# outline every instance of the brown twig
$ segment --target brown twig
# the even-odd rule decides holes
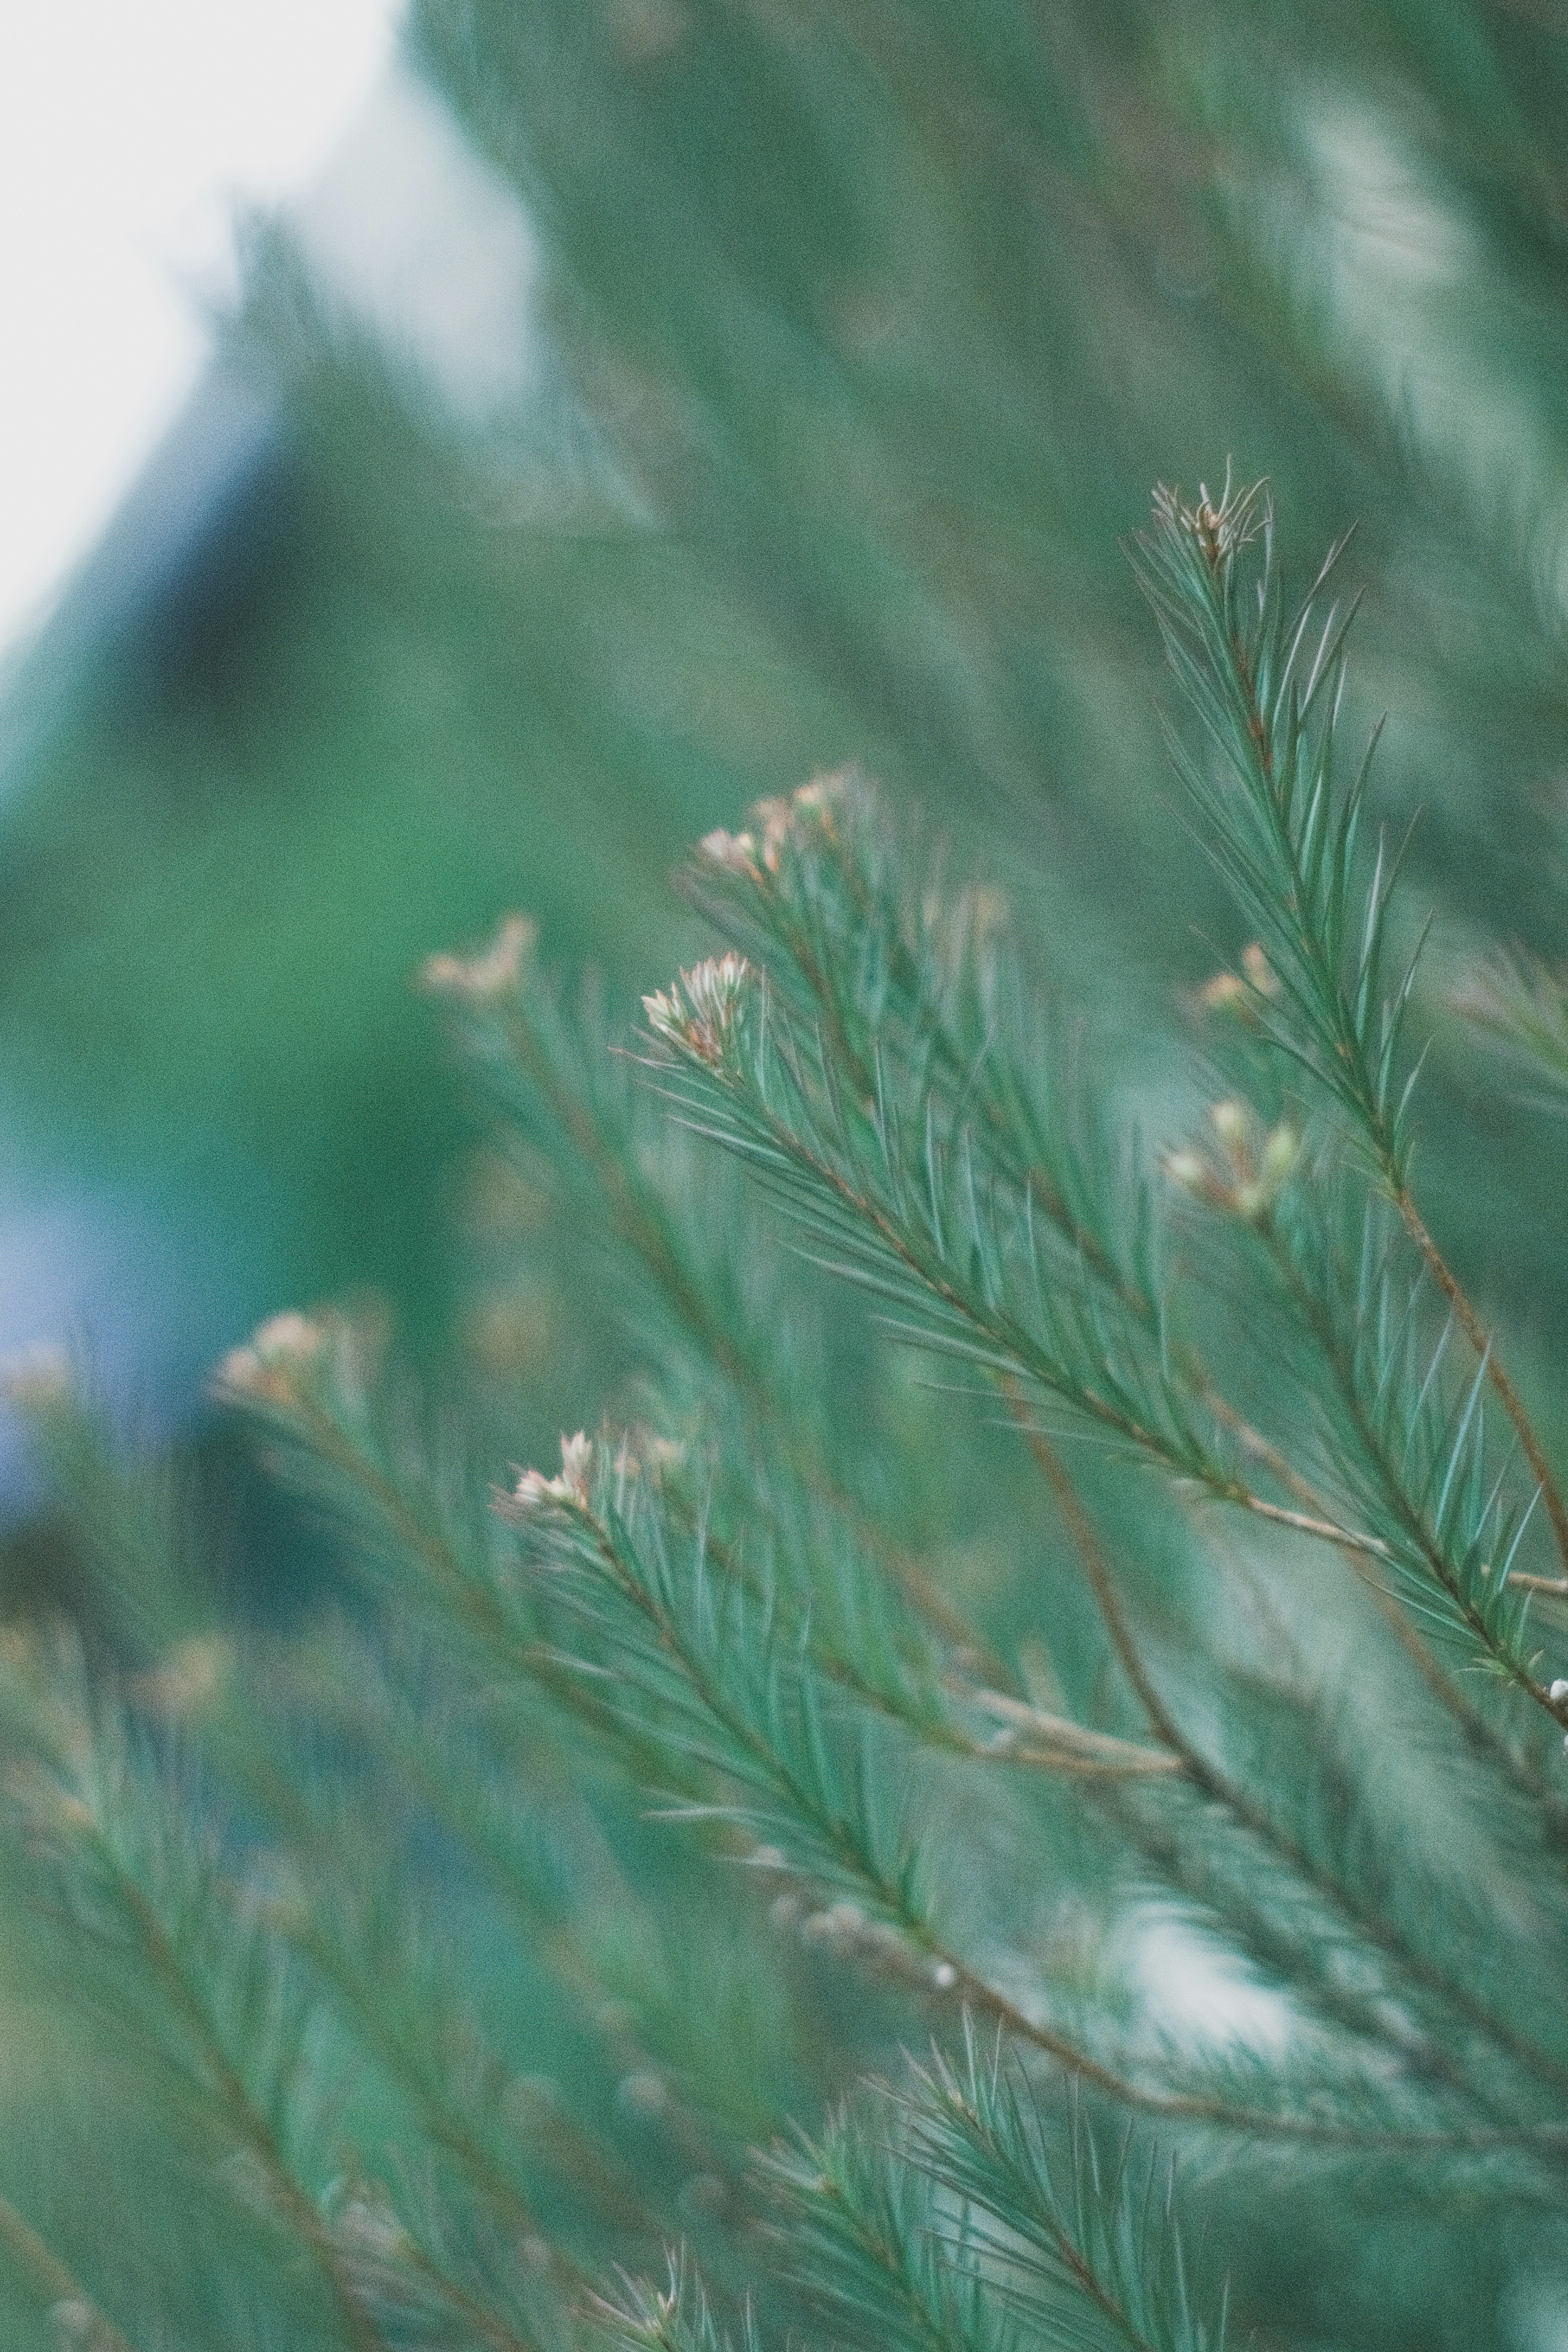
[[[1392,1189],[1393,1203],[1479,1360],[1517,1436],[1521,1449],[1540,1488],[1561,1559],[1568,1570],[1568,1509],[1525,1410],[1500,1360],[1490,1336],[1464,1290],[1449,1268],[1416,1207],[1407,1184],[1401,1181]]]
[[[95,2352],[133,2352],[130,2342],[84,2291],[76,2279],[28,2222],[6,2200],[0,2196],[0,2242],[26,2274],[37,2294],[53,2308],[71,2305],[87,2322],[87,2338]]]

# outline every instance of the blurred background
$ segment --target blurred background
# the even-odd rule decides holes
[[[603,1367],[547,1271],[508,1297],[481,1280],[488,1242],[528,1206],[488,1180],[474,1119],[410,979],[430,950],[476,939],[512,905],[538,917],[547,959],[595,965],[628,1012],[696,937],[665,880],[685,842],[816,771],[855,759],[972,856],[995,865],[1065,999],[1142,1058],[1145,1120],[1174,1118],[1163,1051],[1193,987],[1243,942],[1169,805],[1154,635],[1120,551],[1158,480],[1270,474],[1297,578],[1354,521],[1346,576],[1367,591],[1352,689],[1364,719],[1389,711],[1375,805],[1409,849],[1410,919],[1436,910],[1421,1028],[1477,950],[1505,938],[1552,953],[1562,934],[1568,539],[1568,12],[1539,0],[434,0],[225,7],[78,3],[0,30],[8,356],[0,403],[0,1346],[64,1332],[90,1351],[124,1412],[204,1442],[204,1369],[267,1311],[359,1289],[386,1297],[415,1358],[458,1348],[519,1397],[518,1454],[595,1412]],[[1451,1021],[1440,1024],[1420,1182],[1461,1267],[1488,1241],[1490,1298],[1549,1425],[1567,1286],[1557,1128],[1512,1098]],[[15,1526],[30,1494],[15,1451],[0,1465],[0,1503]]]

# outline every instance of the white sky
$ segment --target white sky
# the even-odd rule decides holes
[[[398,0],[52,0],[47,7],[0,4],[0,646],[35,619],[69,566],[89,545],[198,376],[207,350],[201,293],[229,283],[231,207],[235,198],[273,202],[307,185],[328,159],[390,55]]]

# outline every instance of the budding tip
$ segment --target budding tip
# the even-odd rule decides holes
[[[503,917],[490,943],[476,954],[466,958],[444,950],[427,957],[420,971],[419,983],[427,992],[463,1002],[478,1008],[499,1003],[515,991],[537,941],[537,926],[530,917],[514,912]]]

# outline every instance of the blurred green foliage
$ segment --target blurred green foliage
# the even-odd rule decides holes
[[[252,1264],[251,1302],[373,1281],[434,1329],[449,1284],[442,1191],[460,1129],[404,981],[423,954],[521,902],[543,918],[547,950],[650,981],[677,937],[661,879],[681,842],[816,768],[854,757],[946,825],[998,842],[1073,996],[1143,1029],[1172,977],[1190,982],[1237,943],[1197,859],[1176,873],[1134,594],[1116,551],[1158,478],[1269,471],[1303,551],[1358,519],[1357,574],[1375,590],[1354,690],[1396,713],[1376,789],[1396,829],[1418,811],[1412,898],[1439,907],[1434,988],[1479,935],[1551,948],[1560,898],[1563,596],[1568,593],[1562,28],[1552,10],[1449,0],[1346,8],[619,0],[520,8],[429,0],[410,19],[409,54],[537,226],[544,260],[528,413],[468,430],[308,283],[282,237],[261,238],[235,352],[284,403],[282,454],[182,599],[82,662],[69,709],[13,780],[5,822],[0,1070],[23,1157],[193,1201]],[[1562,1278],[1521,1265],[1517,1298],[1563,1305]],[[1434,1171],[1460,1214],[1474,1168]],[[1510,1127],[1504,1156],[1526,1187],[1531,1152]]]
[[[738,5],[738,0],[610,0],[515,8],[427,0],[410,18],[409,54],[535,224],[544,256],[529,414],[468,432],[315,291],[279,236],[259,240],[237,355],[284,403],[279,457],[182,593],[81,663],[68,710],[13,780],[4,831],[0,1072],[20,1160],[194,1203],[246,1267],[245,1306],[370,1281],[433,1332],[451,1289],[444,1189],[461,1129],[404,982],[423,954],[520,902],[543,918],[547,950],[651,982],[677,938],[662,878],[682,842],[817,768],[854,757],[947,825],[989,832],[1075,997],[1145,1028],[1160,991],[1237,944],[1197,859],[1176,877],[1134,594],[1116,551],[1155,480],[1239,467],[1273,475],[1303,550],[1359,518],[1358,574],[1375,587],[1356,690],[1396,710],[1377,789],[1396,827],[1419,809],[1415,894],[1441,907],[1433,985],[1477,931],[1550,947],[1558,908],[1563,600],[1568,591],[1561,30],[1549,9],[1435,5]],[[1519,1269],[1521,1297],[1564,1298],[1540,1265]]]

